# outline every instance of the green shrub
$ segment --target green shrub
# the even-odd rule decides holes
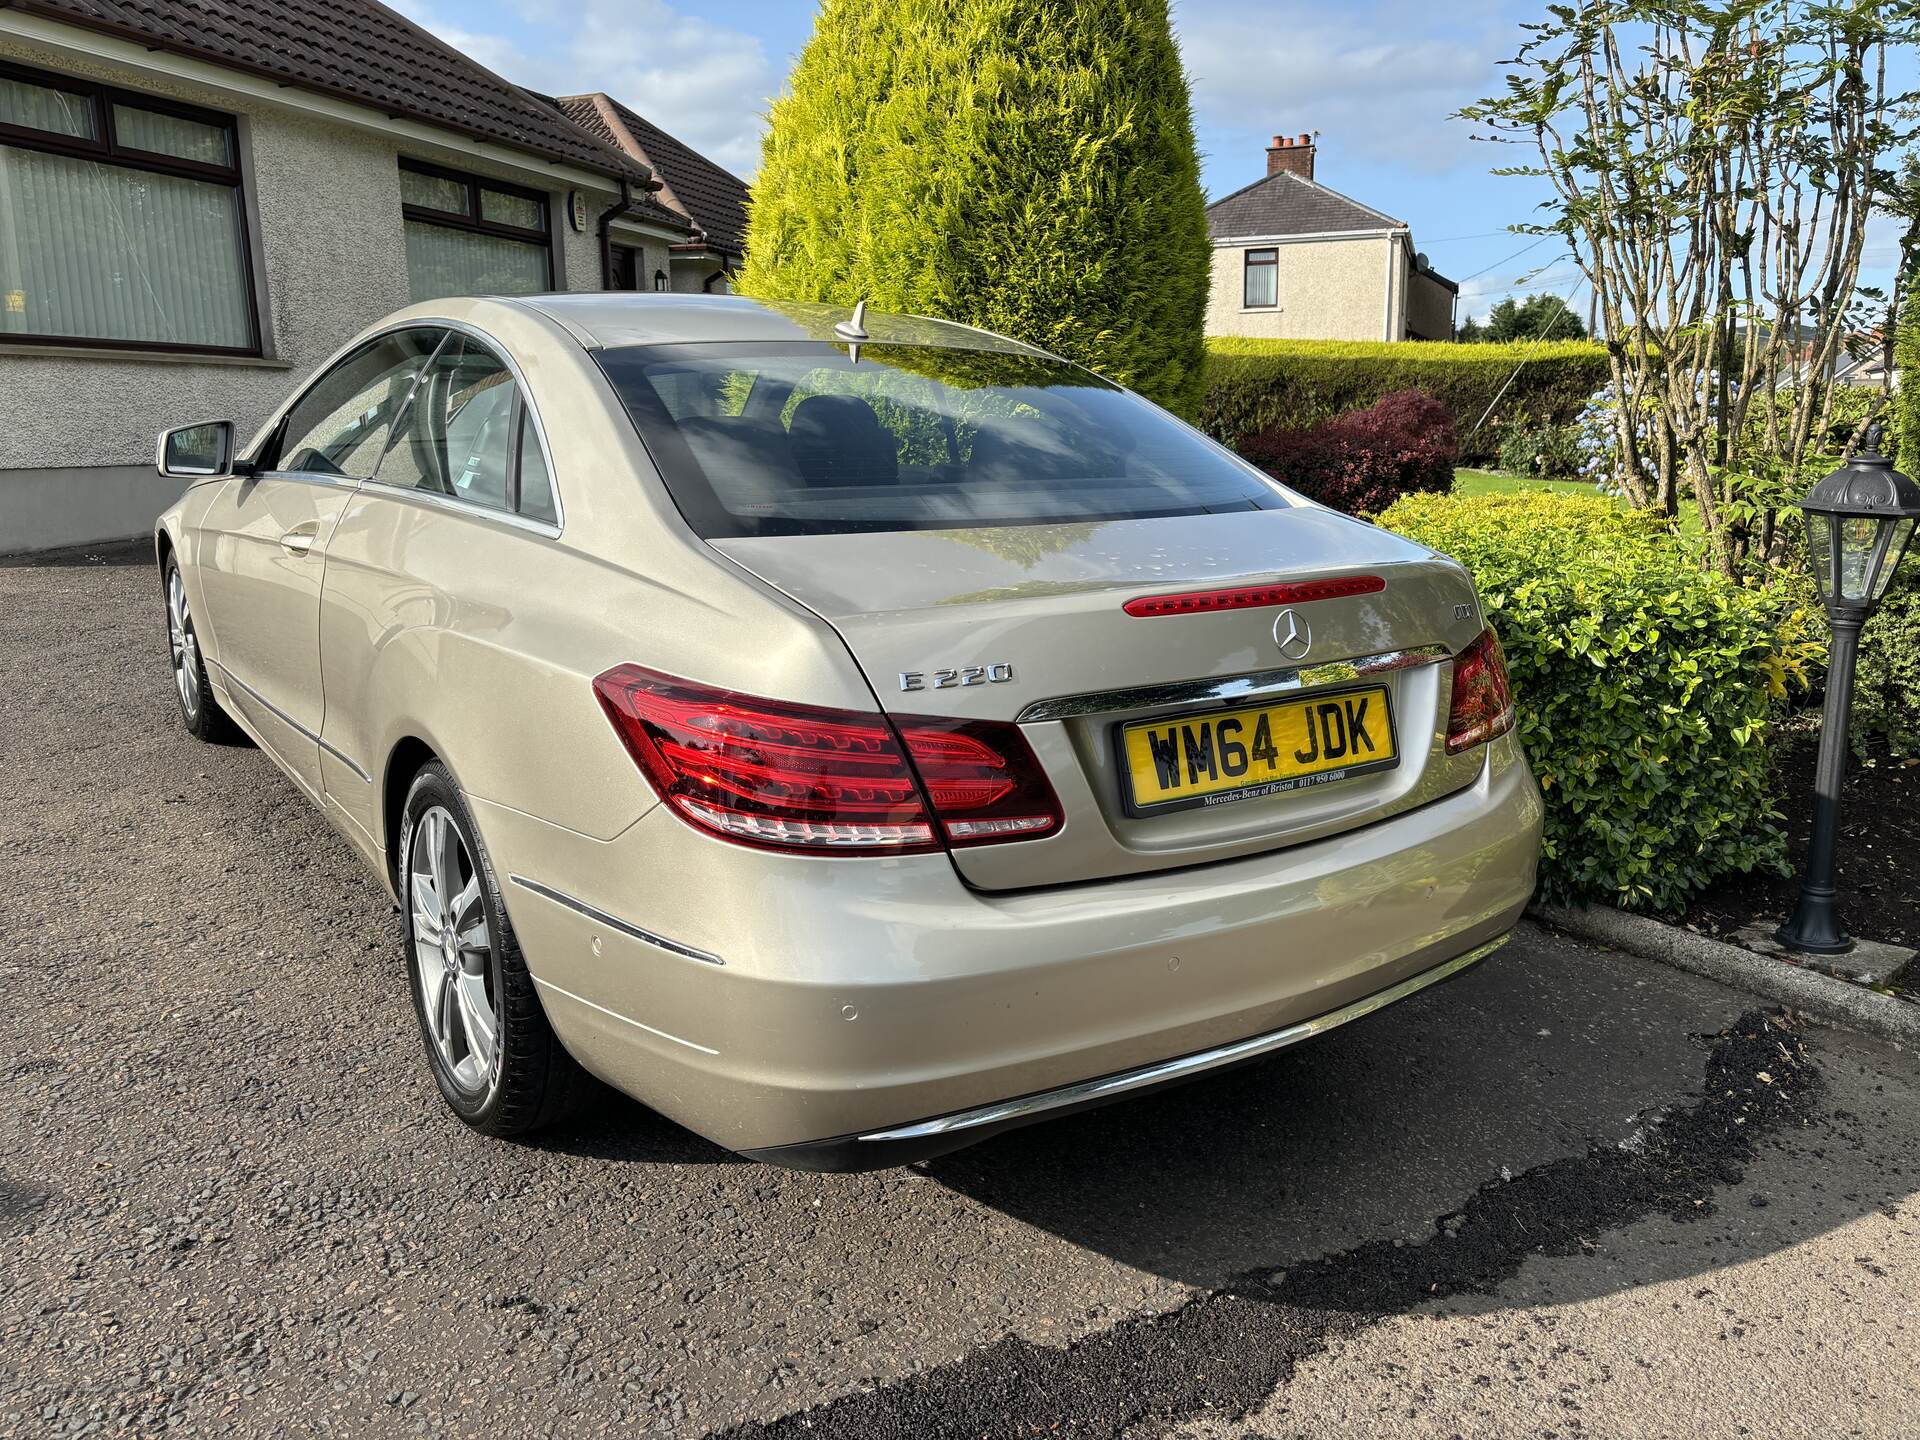
[[[1284,483],[1323,504],[1357,515],[1375,514],[1406,494],[1450,491],[1454,477],[1455,442],[1451,420],[1443,406],[1422,392],[1414,390],[1388,396],[1370,408],[1338,416],[1306,429],[1283,429],[1243,437],[1242,456]]]
[[[1498,455],[1499,468],[1509,473],[1553,480],[1578,479],[1586,459],[1581,428],[1577,423],[1554,425],[1536,425],[1523,418],[1509,423],[1501,434]]]
[[[1549,902],[1605,901],[1630,909],[1678,912],[1694,894],[1722,875],[1781,865],[1784,849],[1765,745],[1770,707],[1807,648],[1807,617],[1767,592],[1744,589],[1698,566],[1657,517],[1627,509],[1604,497],[1530,492],[1484,496],[1412,496],[1380,515],[1380,523],[1457,558],[1471,569],[1506,653],[1517,695],[1518,729],[1548,801],[1540,893]]]
[[[1301,341],[1219,338],[1207,341],[1206,393],[1200,412],[1200,426],[1223,443],[1236,444],[1242,435],[1284,427],[1305,427],[1347,411],[1367,408],[1391,392],[1421,389],[1445,405],[1454,418],[1462,464],[1486,464],[1496,459],[1504,422],[1525,415],[1542,424],[1569,424],[1610,376],[1604,349],[1588,342],[1485,344]]]
[[[1191,418],[1198,410],[1203,378],[1203,323],[1211,260],[1185,79],[1171,33],[1166,0],[1121,0],[1094,6],[1071,0],[983,3],[979,0],[829,0],[782,96],[774,102],[752,198],[742,292],[766,299],[828,302],[931,315],[987,327],[1065,355]]]
[[[1883,601],[1863,631],[1857,666],[1852,734],[1856,740],[1870,735],[1884,738],[1897,756],[1920,756],[1920,553],[1909,555]]]

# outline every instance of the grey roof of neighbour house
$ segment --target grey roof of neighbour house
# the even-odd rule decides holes
[[[534,96],[482,66],[375,0],[8,0],[15,9],[133,40],[146,46],[273,79],[287,85],[364,104],[385,112],[614,176],[639,177],[638,163]]]
[[[1285,171],[1265,176],[1207,206],[1209,236],[1216,240],[1238,237],[1306,235],[1405,228],[1404,223],[1313,181]]]
[[[560,98],[557,103],[570,120],[650,167],[665,186],[657,197],[700,229],[710,247],[737,254],[743,251],[746,228],[747,184],[611,97],[598,93]]]

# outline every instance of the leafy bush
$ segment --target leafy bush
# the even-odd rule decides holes
[[[1809,646],[1809,618],[1768,592],[1745,589],[1699,566],[1656,516],[1631,511],[1604,497],[1536,491],[1506,496],[1409,496],[1379,517],[1382,524],[1457,558],[1471,570],[1502,641],[1515,685],[1520,733],[1548,801],[1540,893],[1549,902],[1605,901],[1630,909],[1678,912],[1694,894],[1722,875],[1783,864],[1784,847],[1765,747],[1769,711]]]
[[[1001,331],[1075,360],[1189,417],[1197,413],[1203,380],[1203,326],[1211,258],[1186,84],[1164,0],[1121,0],[1096,6],[1064,0],[984,5],[965,0],[836,0],[822,8],[785,94],[774,102],[749,209],[748,257],[739,289],[762,299],[831,302],[938,316]]]
[[[1582,430],[1578,422],[1560,425],[1536,425],[1520,418],[1509,424],[1502,433],[1498,456],[1499,468],[1510,473],[1554,480],[1570,480],[1579,478],[1587,462]]]
[[[1206,392],[1200,411],[1200,426],[1225,444],[1236,444],[1243,435],[1285,427],[1302,428],[1347,411],[1366,408],[1388,394],[1419,388],[1443,404],[1454,419],[1462,463],[1485,464],[1496,459],[1502,423],[1521,414],[1543,424],[1565,424],[1579,414],[1588,397],[1609,380],[1605,350],[1585,342],[1489,344],[1344,342],[1217,338],[1207,341]]]
[[[1857,740],[1873,734],[1884,738],[1897,756],[1920,756],[1920,554],[1910,554],[1875,614],[1863,630],[1857,666],[1852,735]]]
[[[1910,270],[1903,279],[1899,317],[1894,334],[1894,358],[1898,386],[1893,390],[1888,416],[1890,452],[1898,467],[1910,475],[1920,475],[1920,273]],[[1907,183],[1920,193],[1920,171],[1911,155],[1907,163]]]
[[[1326,505],[1354,514],[1374,514],[1408,493],[1446,491],[1452,486],[1455,443],[1451,417],[1441,404],[1419,390],[1391,394],[1369,408],[1334,417],[1307,429],[1272,429],[1243,438],[1241,455],[1289,486]]]

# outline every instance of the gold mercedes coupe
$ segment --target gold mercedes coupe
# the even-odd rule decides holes
[[[325,363],[249,441],[219,420],[165,432],[156,462],[187,485],[154,536],[180,707],[196,737],[249,736],[382,877],[405,916],[406,969],[432,1075],[452,1111],[482,1132],[517,1135],[567,1114],[599,1079],[734,1151],[803,1168],[861,1168],[925,1157],[1018,1125],[1272,1053],[1454,975],[1499,945],[1532,893],[1542,817],[1499,646],[1465,570],[1445,556],[1305,500],[1142,398],[1046,352],[955,323],[717,297],[578,295],[438,301],[396,313]]]

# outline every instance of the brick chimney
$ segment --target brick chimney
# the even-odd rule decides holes
[[[1284,171],[1294,174],[1310,181],[1314,178],[1315,143],[1311,134],[1302,134],[1296,138],[1276,136],[1266,151],[1268,176]]]

